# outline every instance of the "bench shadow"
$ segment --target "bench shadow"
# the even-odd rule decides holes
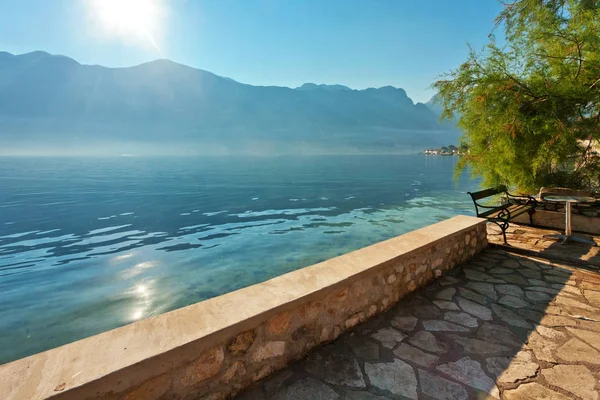
[[[541,228],[524,225],[513,224],[508,231],[508,243],[504,244],[499,240],[500,234],[493,229],[488,229],[488,235],[491,247],[505,250],[525,255],[530,257],[534,257],[563,262],[576,265],[580,268],[596,272],[600,269],[600,241],[594,239],[596,237],[588,233],[574,231],[572,235],[591,241],[596,241],[597,247],[591,244],[572,241],[562,244],[562,240],[544,238],[543,236],[547,234],[563,234],[564,230],[543,227]],[[537,245],[532,249],[531,242],[541,241],[545,244]],[[547,241],[552,243],[546,246]]]
[[[541,251],[540,252],[540,256],[544,258],[560,260],[578,265],[581,268],[597,271],[600,269],[600,248],[591,244],[572,241],[568,241],[564,244],[557,240],[557,241]],[[587,240],[594,241],[594,236],[586,233],[578,232],[574,232],[573,234],[578,237],[583,238]]]
[[[592,306],[577,287],[576,270],[560,268],[547,261],[533,260],[526,255],[509,253],[501,249],[488,248],[469,262],[456,268],[424,288],[403,299],[390,310],[375,317],[329,344],[315,349],[306,358],[290,365],[282,371],[258,384],[239,397],[246,400],[311,398],[344,399],[451,398],[479,398],[489,395],[495,397],[514,389],[521,398],[534,398],[536,385],[548,385],[541,377],[541,371],[562,363],[578,363],[576,351],[570,351],[571,341],[584,341],[584,345],[595,351],[584,339],[578,338],[568,329],[585,329],[590,318],[600,320],[598,309]],[[598,286],[600,291],[600,274],[593,274]]]

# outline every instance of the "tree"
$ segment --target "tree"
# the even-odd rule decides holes
[[[471,49],[467,60],[458,68],[444,75],[433,85],[439,93],[439,98],[444,109],[442,119],[460,118],[458,124],[463,132],[462,143],[470,150],[458,163],[457,174],[468,166],[474,175],[483,177],[484,185],[508,184],[525,191],[534,191],[543,186],[565,186],[575,188],[593,189],[598,187],[600,176],[600,158],[595,147],[600,137],[600,0],[514,0],[503,4],[504,8],[496,20],[496,29],[504,29],[505,43],[501,48],[492,34],[489,43],[480,53]]]

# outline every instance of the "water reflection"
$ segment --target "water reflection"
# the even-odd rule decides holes
[[[118,263],[122,261],[126,260],[134,256],[134,253],[131,252],[123,254],[113,257],[111,261],[114,263]]]
[[[136,307],[131,315],[131,320],[133,321],[141,319],[148,315],[148,311],[152,309],[152,304],[151,287],[152,283],[148,281],[136,285],[133,289],[133,293],[137,298]]]
[[[157,261],[145,261],[136,264],[135,267],[138,268],[142,269],[155,267],[157,265]]]
[[[139,285],[136,287],[136,291],[141,294],[144,295],[146,295],[147,289],[145,285]]]

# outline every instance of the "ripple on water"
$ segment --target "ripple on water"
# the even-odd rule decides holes
[[[145,233],[145,231],[137,230],[129,230],[129,231],[114,233],[114,234],[94,236],[85,238],[78,241],[62,247],[69,247],[86,246],[98,244],[126,238],[132,235],[137,235]]]
[[[322,212],[331,211],[336,209],[336,207],[318,207],[316,208],[310,208],[288,209],[282,209],[278,210],[274,209],[270,209],[262,211],[246,211],[242,213],[234,214],[228,214],[231,216],[236,216],[240,218],[259,217],[265,216],[288,215],[296,215],[310,213],[315,213]]]
[[[185,226],[178,229],[181,231],[194,230],[206,227],[211,225],[207,223],[203,223],[205,224],[200,224],[188,226]]]
[[[68,234],[66,235],[51,237],[51,236],[34,239],[22,240],[6,244],[0,246],[0,248],[15,248],[32,247],[36,247],[41,245],[57,243],[68,240],[71,240],[77,238],[74,234]]]
[[[212,212],[208,212],[202,213],[202,215],[207,216],[215,216],[221,214],[229,212],[226,210],[222,210],[220,211]]]
[[[91,235],[95,235],[101,233],[117,230],[127,227],[131,226],[133,224],[125,224],[123,225],[113,226],[97,229],[90,231],[87,235],[87,236]]]
[[[35,234],[37,235],[44,235],[55,232],[62,230],[60,229],[50,229],[52,230],[42,231]]]
[[[416,197],[406,201],[408,202],[406,203],[413,205],[434,205],[441,204],[441,203],[438,199],[431,197]]]
[[[12,234],[8,235],[0,236],[0,239],[9,239],[22,237],[33,234],[41,231],[37,230],[34,230],[36,231],[31,231],[19,233]]]

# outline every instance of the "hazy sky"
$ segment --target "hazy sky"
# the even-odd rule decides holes
[[[468,42],[478,48],[484,45],[493,27],[493,19],[502,7],[496,0],[0,0],[0,50],[17,54],[38,50],[69,56],[84,64],[99,64],[112,67],[130,66],[158,58],[166,58],[243,82],[256,85],[277,85],[295,87],[307,82],[344,84],[353,88],[376,87],[390,85],[404,88],[414,101],[426,101],[433,93],[429,86],[439,74],[459,65],[466,58]]]

